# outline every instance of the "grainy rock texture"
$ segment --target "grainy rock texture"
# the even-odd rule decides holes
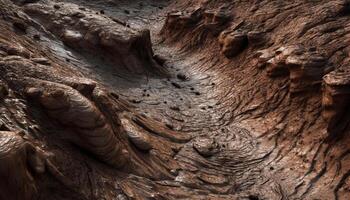
[[[271,0],[251,1],[203,0],[35,0],[0,0],[0,200],[37,200],[144,199],[207,199],[270,200],[284,199],[329,200],[348,200],[350,196],[350,62],[350,2],[346,0],[293,1]]]

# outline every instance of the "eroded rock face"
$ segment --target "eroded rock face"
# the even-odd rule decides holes
[[[103,56],[108,58],[114,63],[122,66],[132,72],[140,74],[147,71],[162,74],[167,71],[164,69],[153,60],[153,53],[149,30],[135,30],[123,24],[87,9],[79,10],[79,5],[73,4],[53,4],[52,2],[47,4],[29,4],[25,6],[25,12],[39,20],[54,34],[60,37],[65,44],[77,50],[93,53],[104,52]]]
[[[267,75],[271,77],[282,76],[286,75],[289,73],[288,68],[286,64],[286,59],[291,55],[298,55],[302,54],[303,50],[304,50],[302,46],[296,45],[291,45],[293,46],[282,47],[278,48],[275,52],[275,56],[274,57],[267,61],[266,68]]]
[[[164,40],[171,41],[175,41],[181,37],[184,38],[188,38],[188,44],[195,46],[208,40],[208,38],[214,38],[218,36],[222,30],[224,30],[232,17],[232,15],[223,7],[216,9],[207,9],[203,4],[196,9],[169,13],[162,29],[160,33],[164,36]]]
[[[227,31],[229,32],[224,31],[224,32],[220,34],[219,38],[219,42],[221,47],[221,51],[227,58],[231,58],[239,54],[240,53],[247,47],[248,43],[248,38],[245,32],[233,31],[234,32]]]
[[[1,177],[0,186],[0,199],[19,200],[32,200],[37,193],[37,188],[34,176],[35,173],[43,173],[45,170],[45,162],[38,151],[37,151],[33,145],[23,139],[18,133],[6,131],[0,131],[0,179]]]
[[[73,142],[77,145],[91,152],[99,159],[115,167],[122,167],[127,160],[127,156],[123,150],[121,142],[117,138],[115,134],[120,134],[118,133],[114,133],[112,128],[104,116],[92,102],[82,95],[76,90],[68,86],[56,83],[42,81],[38,81],[37,85],[26,90],[28,96],[38,100],[52,118],[57,120],[61,123],[66,126],[72,127],[73,130],[77,132],[77,136],[73,136]]]
[[[326,58],[316,52],[307,52],[301,55],[292,55],[287,58],[285,62],[289,69],[290,75],[290,92],[295,93],[309,90],[314,88],[319,87],[322,81],[322,78],[325,72],[326,64]]]
[[[223,9],[213,10],[208,10],[204,11],[204,23],[207,24],[216,24],[220,25],[224,24],[230,20],[231,19],[231,15],[229,13],[225,12],[225,9],[221,8]]]
[[[262,31],[249,31],[247,34],[248,41],[249,45],[256,47],[262,46],[262,45],[267,42],[265,41],[269,38],[266,35],[266,33]]]
[[[262,68],[266,67],[266,71],[268,76],[273,77],[284,76],[289,74],[290,84],[289,89],[290,93],[294,94],[300,92],[309,91],[313,89],[317,90],[321,84],[323,75],[332,67],[327,66],[327,58],[323,55],[314,49],[307,49],[300,45],[292,45],[294,46],[281,47],[276,50],[270,49],[261,50],[256,52],[257,60],[257,67],[261,69]]]
[[[348,69],[340,69],[326,75],[323,79],[324,83],[323,84],[323,95],[322,99],[323,111],[323,116],[326,120],[328,124],[328,128],[327,129],[330,135],[330,137],[335,138],[340,136],[340,135],[348,125],[350,123],[349,119],[350,111],[349,103],[350,99],[350,74]]]
[[[197,9],[189,11],[180,11],[172,12],[168,14],[164,25],[161,31],[162,34],[176,38],[176,37],[181,35],[181,32],[193,26],[198,23],[201,19],[203,10],[200,8]],[[176,30],[176,32],[173,31]]]

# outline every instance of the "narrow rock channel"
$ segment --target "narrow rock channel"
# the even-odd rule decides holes
[[[349,99],[349,37],[350,33],[349,2],[345,0],[325,1],[290,1],[162,0],[85,0],[37,0],[33,1],[15,0],[0,0],[0,200],[93,199],[222,199],[255,200],[300,199],[321,200],[350,198]]]

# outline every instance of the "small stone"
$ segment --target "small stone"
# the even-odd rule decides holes
[[[170,173],[173,175],[177,176],[179,172],[179,171],[175,169],[171,169],[173,170],[170,170]]]
[[[26,91],[25,91],[28,96],[34,98],[32,97],[37,97],[42,94],[43,91],[42,90],[38,88],[30,87],[31,88],[27,88]]]
[[[36,63],[44,65],[51,65],[50,61],[48,59],[44,58],[32,58],[31,60]]]
[[[225,176],[217,174],[213,175],[204,173],[202,173],[199,175],[199,179],[206,183],[208,183],[214,185],[224,185],[228,183],[228,179]]]
[[[123,194],[119,194],[117,197],[117,200],[128,200],[127,196]]]
[[[205,157],[209,157],[215,154],[219,151],[219,146],[215,140],[215,139],[203,137],[196,139],[193,144],[193,148],[201,155]]]
[[[79,32],[70,30],[66,30],[62,36],[62,39],[65,44],[69,46],[77,46],[80,40],[81,41],[83,39],[83,35]]]

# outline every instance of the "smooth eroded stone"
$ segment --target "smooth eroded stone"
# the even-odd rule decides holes
[[[31,60],[36,63],[44,65],[51,65],[50,61],[48,59],[44,58],[32,58]]]
[[[126,131],[126,133],[130,141],[139,149],[143,151],[148,151],[152,149],[152,145],[149,138],[146,134],[141,134],[136,132]]]
[[[209,157],[214,155],[215,154],[219,152],[219,147],[215,139],[209,138],[202,137],[195,139],[195,140],[193,144],[193,148],[201,155],[205,157]]]
[[[83,36],[80,32],[71,30],[66,30],[61,37],[63,42],[67,45],[70,46],[78,46],[80,41],[82,41],[83,37]]]
[[[128,138],[133,145],[140,150],[145,151],[149,151],[153,148],[150,137],[146,134],[148,133],[142,132],[145,130],[140,130],[140,128],[128,119],[124,118],[122,118],[121,121],[123,127],[125,131]]]

